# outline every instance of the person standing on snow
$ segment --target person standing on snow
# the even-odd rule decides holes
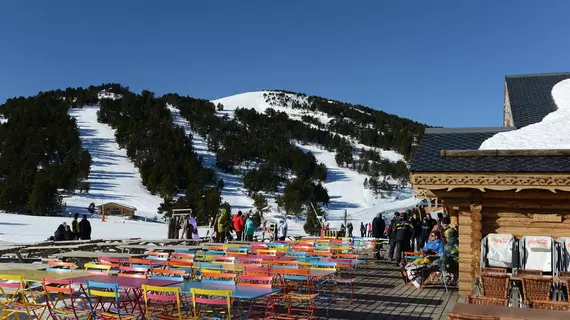
[[[377,238],[383,238],[384,228],[385,230],[385,223],[384,221],[381,213],[378,213],[376,217],[373,219],[372,224],[372,237]]]
[[[253,237],[255,232],[255,225],[251,216],[252,215],[249,215],[246,222],[245,229],[245,241],[253,241]]]
[[[71,224],[71,228],[73,235],[73,239],[71,240],[75,240],[79,239],[80,235],[80,230],[78,220],[79,214],[77,213],[75,213]]]
[[[364,237],[365,236],[366,228],[363,222],[361,222],[360,230],[361,234],[361,237]]]
[[[242,238],[242,234],[245,226],[244,222],[242,218],[242,212],[238,210],[238,213],[233,217],[232,222],[233,227],[236,233],[236,240],[241,242]]]
[[[191,231],[192,234],[191,239],[195,239],[195,240],[199,239],[198,226],[198,225],[197,221],[195,217],[195,213],[191,213],[189,223]]]
[[[229,214],[225,208],[221,208],[220,211],[221,213],[219,217],[217,222],[218,234],[219,239],[221,243],[224,243],[226,239],[226,235],[229,233],[230,229],[230,223],[231,223]]]
[[[368,237],[372,237],[372,223],[369,223],[367,226],[368,231],[367,235]]]
[[[279,239],[280,241],[284,241],[285,240],[287,236],[287,232],[288,226],[286,221],[280,219],[278,228],[279,232]]]
[[[348,235],[349,237],[353,237],[353,225],[350,221],[347,225]]]
[[[79,229],[80,231],[80,235],[79,235],[82,240],[90,240],[91,238],[91,227],[90,223],[87,219],[86,215],[84,215],[83,214],[82,219],[78,224]]]

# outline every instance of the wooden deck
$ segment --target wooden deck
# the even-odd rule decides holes
[[[328,319],[349,319],[353,320],[366,319],[416,319],[421,320],[436,319],[447,319],[447,314],[453,307],[458,299],[457,291],[453,288],[446,294],[443,287],[428,287],[422,290],[409,285],[404,286],[399,270],[394,263],[381,261],[377,264],[362,265],[356,272],[355,302],[351,305],[341,302],[335,302],[328,314]],[[327,319],[324,301],[317,304],[319,319]]]

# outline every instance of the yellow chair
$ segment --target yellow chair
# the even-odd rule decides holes
[[[145,305],[145,312],[148,319],[175,320],[189,319],[187,312],[182,312],[181,287],[162,287],[156,286],[144,285],[142,286]]]
[[[28,316],[29,319],[39,319],[43,313],[47,305],[43,304],[37,304],[29,301],[28,297],[31,293],[32,289],[27,286],[23,276],[7,275],[0,275],[0,307],[2,311],[0,315],[0,319],[9,319],[14,315],[24,314]],[[19,315],[14,318],[19,319]]]
[[[84,272],[89,274],[98,275],[109,275],[112,266],[110,265],[99,264],[91,263],[88,263],[84,264]]]
[[[215,318],[231,320],[231,302],[232,290],[210,290],[191,288],[194,315],[194,319],[204,319],[213,317]]]

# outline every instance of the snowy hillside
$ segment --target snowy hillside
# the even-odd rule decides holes
[[[137,216],[153,218],[157,215],[157,209],[162,201],[161,197],[151,195],[142,184],[140,175],[134,165],[127,157],[125,149],[120,149],[115,141],[114,130],[107,125],[97,121],[97,106],[87,106],[82,108],[71,109],[69,114],[76,119],[83,147],[88,150],[92,157],[91,171],[89,176],[90,190],[88,194],[77,194],[69,198],[63,198],[69,212],[86,212],[89,205],[92,201],[97,205],[107,202],[115,202],[135,207]]]
[[[348,218],[357,229],[360,222],[369,223],[379,212],[402,209],[418,204],[419,199],[414,198],[410,189],[398,192],[394,192],[392,197],[384,198],[375,197],[370,190],[364,188],[363,184],[367,176],[346,168],[338,166],[335,159],[335,154],[315,145],[296,143],[297,147],[307,152],[313,152],[318,162],[325,164],[328,169],[328,175],[324,185],[327,189],[331,200],[328,209],[328,219],[333,227],[340,227],[346,210]],[[333,119],[326,114],[293,107],[292,102],[306,103],[306,97],[294,94],[286,93],[288,103],[283,104],[273,101],[267,102],[267,97],[270,91],[261,91],[240,94],[211,101],[216,105],[223,104],[223,110],[217,112],[218,117],[226,115],[233,119],[235,109],[239,108],[254,109],[261,114],[271,107],[275,111],[287,113],[290,118],[301,121],[303,115],[311,115],[324,125]],[[247,196],[241,177],[220,172],[215,166],[215,155],[207,151],[206,143],[204,139],[191,130],[187,121],[181,117],[175,106],[168,106],[173,114],[175,123],[185,128],[193,137],[193,145],[197,153],[204,157],[204,165],[214,169],[220,177],[224,179],[225,186],[222,192],[223,200],[229,202],[235,210],[248,211],[253,205],[253,200]],[[302,221],[289,217],[289,228],[292,234],[304,234]],[[382,157],[392,161],[402,160],[403,156],[394,151],[388,150],[380,150]],[[271,208],[270,218],[279,219],[283,217],[278,211],[273,196],[267,195]],[[376,149],[362,144],[351,139],[355,148]]]
[[[278,92],[270,91],[258,91],[239,94],[210,101],[215,104],[223,104],[223,110],[217,113],[221,116],[226,115],[233,118],[234,111],[239,108],[254,109],[259,113],[264,113],[267,109],[271,108],[278,112],[285,112],[292,119],[302,121],[302,116],[310,116],[315,118],[321,123],[325,125],[329,123],[333,118],[324,113],[317,111],[314,112],[309,110],[292,107],[293,102],[302,104],[307,102],[307,98],[300,95],[288,93],[283,94],[288,98],[285,102],[281,101],[271,101],[271,94],[275,94]],[[364,145],[355,140],[343,135],[339,135],[352,141],[355,148],[375,149],[380,151],[382,157],[394,162],[405,159],[402,155],[392,150],[384,150]]]

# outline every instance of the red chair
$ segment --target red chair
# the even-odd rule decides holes
[[[269,295],[256,300],[251,306],[251,312],[250,316],[261,316],[265,319],[269,318],[275,311],[276,301],[275,296]],[[237,286],[247,287],[268,288],[272,288],[272,284],[273,278],[269,276],[247,275],[242,275],[238,277],[238,281]]]

